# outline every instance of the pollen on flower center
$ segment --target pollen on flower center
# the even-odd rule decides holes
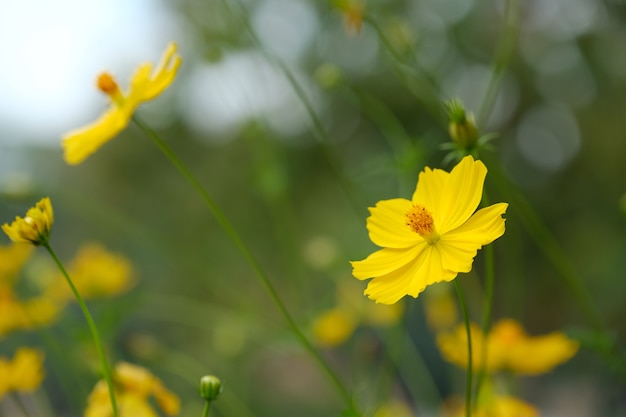
[[[431,244],[435,243],[439,240],[439,236],[436,231],[434,225],[434,221],[431,215],[426,208],[418,204],[414,204],[406,214],[407,221],[407,225],[409,228],[423,237]]]

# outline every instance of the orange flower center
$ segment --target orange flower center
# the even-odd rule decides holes
[[[111,98],[113,102],[119,105],[123,102],[123,95],[118,85],[112,75],[106,72],[103,72],[98,76],[97,81],[97,85],[98,89],[106,94]]]
[[[406,214],[407,222],[407,226],[416,233],[417,233],[431,244],[435,244],[440,238],[439,234],[436,232],[433,218],[426,208],[418,204],[414,204]]]

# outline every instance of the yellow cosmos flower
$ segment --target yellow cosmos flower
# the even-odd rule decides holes
[[[49,198],[45,197],[39,201],[36,205],[28,210],[24,218],[16,217],[15,221],[10,225],[6,224],[2,225],[2,230],[7,234],[12,241],[20,243],[31,243],[36,246],[47,243],[51,227],[54,219],[52,206]]]
[[[136,108],[144,102],[151,100],[163,92],[173,81],[181,62],[180,56],[176,55],[177,44],[170,42],[158,66],[153,70],[153,65],[149,63],[142,64],[136,71],[131,80],[129,89],[126,93],[122,92],[112,75],[105,72],[99,75],[96,86],[110,98],[111,106],[101,117],[91,124],[67,134],[63,137],[64,158],[68,164],[75,165],[80,163],[123,130],[128,124]]]
[[[80,248],[76,255],[67,268],[75,286],[83,298],[110,297],[127,291],[133,284],[133,267],[129,260],[121,255],[110,252],[100,245],[95,243],[89,243]],[[75,299],[63,276],[55,273],[55,278],[46,292],[51,298],[65,302]]]
[[[165,388],[160,380],[144,368],[121,361],[115,368],[114,375],[115,393],[120,417],[158,417],[151,404],[151,396],[155,399],[161,410],[171,417],[180,412],[180,401],[177,396]],[[99,380],[89,397],[85,417],[109,417],[113,415],[107,386],[105,380]]]
[[[547,372],[556,366],[572,358],[578,350],[579,344],[568,338],[561,332],[555,332],[542,336],[528,336],[519,323],[510,319],[500,321],[494,325],[486,340],[487,346],[487,363],[486,368],[488,372],[495,372],[501,370],[508,370],[519,374],[534,375]],[[437,342],[443,357],[447,360],[463,368],[467,367],[467,351],[466,347],[467,337],[464,325],[460,325],[451,332],[438,335]],[[485,339],[483,333],[477,325],[471,324],[472,344],[475,352],[481,352]],[[479,354],[475,354],[472,358],[475,370],[481,369],[481,358]]]
[[[416,189],[411,200],[399,198],[377,202],[375,207],[369,209],[371,214],[367,221],[370,239],[383,249],[373,253],[364,260],[352,262],[354,276],[360,280],[372,278],[364,294],[380,303],[393,304],[406,295],[416,297],[429,285],[439,282],[453,280],[459,272],[469,272],[478,249],[500,237],[505,231],[503,215],[508,207],[507,203],[499,203],[476,211],[482,196],[483,185],[487,170],[482,161],[476,161],[470,156],[466,156],[449,173],[439,169],[426,168],[420,173]]]
[[[0,358],[0,400],[4,394],[11,391],[31,392],[38,388],[44,378],[43,365],[44,356],[35,349],[27,348],[19,348],[11,361],[4,358]]]

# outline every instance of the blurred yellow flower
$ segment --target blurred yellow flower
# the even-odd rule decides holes
[[[29,348],[19,348],[11,361],[4,358],[0,357],[0,400],[4,394],[11,391],[31,392],[38,388],[44,377],[43,364],[44,356],[36,350]]]
[[[563,333],[554,332],[544,336],[528,336],[519,323],[510,319],[500,321],[494,325],[487,338],[487,358],[486,371],[491,372],[507,370],[520,374],[533,375],[544,373],[573,357],[577,351],[579,346],[578,342],[568,339]],[[460,325],[451,332],[437,335],[437,343],[442,354],[445,359],[463,368],[467,367],[466,331],[464,325]],[[481,352],[485,342],[483,333],[477,325],[471,324],[472,344],[475,352]],[[481,369],[481,355],[476,354],[472,357],[475,370]]]
[[[328,347],[338,346],[346,341],[353,333],[358,325],[362,324],[377,327],[383,327],[392,325],[398,322],[403,315],[404,309],[403,304],[387,305],[377,304],[359,295],[361,288],[358,281],[342,281],[337,288],[337,305],[319,315],[313,322],[313,335],[317,345]]]
[[[69,264],[67,268],[75,286],[83,298],[110,297],[126,291],[133,285],[133,267],[129,260],[121,255],[109,252],[101,245],[94,243],[90,243],[81,247],[74,258]],[[52,298],[62,301],[74,300],[74,296],[62,275],[55,273],[55,278],[46,293]]]
[[[1,228],[9,237],[13,242],[31,243],[37,246],[48,242],[50,230],[54,220],[53,211],[49,197],[45,197],[39,201],[36,205],[28,210],[24,218],[16,217],[15,221],[9,225],[5,223]]]
[[[406,295],[416,297],[429,285],[439,282],[453,280],[459,272],[469,272],[478,249],[501,236],[505,230],[503,215],[508,207],[507,203],[499,203],[476,211],[482,196],[483,185],[487,170],[482,161],[476,161],[470,156],[466,156],[449,173],[439,169],[426,168],[420,174],[416,189],[411,200],[401,198],[379,201],[375,207],[369,209],[371,214],[366,223],[371,241],[384,248],[373,253],[364,260],[352,262],[354,276],[361,280],[372,278],[364,294],[380,303],[393,304]]]
[[[114,78],[108,73],[104,72],[99,75],[96,86],[110,98],[111,106],[101,117],[91,124],[77,130],[70,132],[63,137],[64,158],[68,164],[75,165],[80,163],[114,137],[127,126],[136,108],[141,104],[154,98],[163,92],[173,82],[182,59],[176,53],[177,45],[172,42],[168,46],[158,66],[153,70],[153,63],[142,64],[136,71],[131,80],[129,89],[125,94],[121,91]]]
[[[158,417],[151,404],[152,396],[163,412],[170,416],[180,413],[180,399],[174,394],[165,388],[160,380],[144,368],[121,361],[115,368],[114,377],[115,393],[120,417]],[[108,417],[113,415],[107,386],[105,380],[100,380],[94,388],[89,397],[85,417]]]
[[[19,300],[14,291],[10,286],[0,285],[0,336],[19,329],[27,329],[49,325],[56,320],[60,312],[64,307],[64,303],[58,303],[44,296],[39,296],[23,301]]]
[[[331,347],[339,345],[346,341],[352,334],[356,328],[357,322],[356,317],[349,312],[341,308],[333,308],[321,314],[314,320],[313,327],[313,333],[314,339],[319,346]]]
[[[12,243],[5,246],[4,245],[0,246],[0,284],[11,284],[15,282],[19,272],[31,254],[33,247],[22,243]]]
[[[512,396],[495,391],[490,381],[486,380],[481,386],[480,393],[477,398],[474,410],[471,416],[478,417],[538,417],[539,413],[537,409],[529,404]],[[443,413],[443,417],[466,417],[464,401],[449,401],[446,408]]]

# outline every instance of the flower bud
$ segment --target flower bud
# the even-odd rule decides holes
[[[199,390],[201,397],[205,399],[206,401],[211,402],[217,399],[222,390],[221,382],[219,378],[215,376],[211,375],[205,375],[200,379],[200,383]]]
[[[444,103],[447,112],[450,120],[449,127],[449,133],[452,139],[456,144],[465,149],[472,149],[476,144],[479,137],[477,128],[472,114],[466,112],[462,102],[458,99],[453,99]]]
[[[28,210],[24,218],[16,217],[15,221],[10,224],[3,224],[2,229],[12,241],[17,242],[31,243],[36,246],[47,244],[49,237],[51,227],[54,219],[52,207],[48,196],[39,201],[36,205]]]

